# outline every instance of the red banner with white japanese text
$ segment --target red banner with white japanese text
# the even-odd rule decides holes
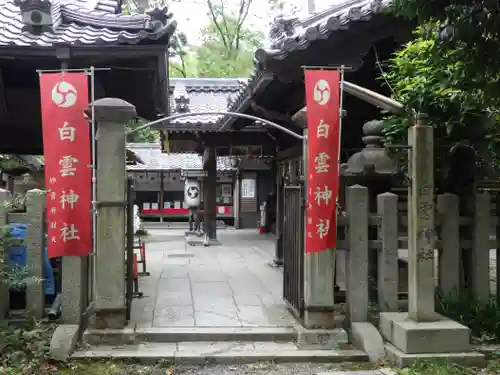
[[[338,163],[340,148],[339,142],[340,122],[340,73],[335,70],[309,70],[305,69],[305,78],[308,133],[307,200],[307,212],[305,253],[312,253],[320,252],[336,247],[336,234],[337,212],[336,208],[339,188],[339,167]]]
[[[41,73],[40,80],[41,106],[46,188],[47,193],[46,208],[46,218],[48,234],[48,253],[50,258],[61,256],[87,256],[92,250],[92,233],[91,146],[88,120],[84,116],[84,110],[88,104],[88,76],[83,72],[74,73],[66,72],[64,73]]]

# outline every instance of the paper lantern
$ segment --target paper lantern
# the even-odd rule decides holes
[[[198,181],[194,179],[186,179],[184,189],[184,198],[186,203],[188,207],[198,207],[201,202],[201,192],[200,185]]]

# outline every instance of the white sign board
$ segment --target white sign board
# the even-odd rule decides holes
[[[253,179],[242,179],[241,184],[241,198],[255,198],[255,180]]]

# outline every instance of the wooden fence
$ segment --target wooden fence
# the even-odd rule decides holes
[[[401,226],[407,226],[407,212],[401,213],[398,195],[391,193],[378,194],[377,199],[377,213],[369,213],[369,192],[367,187],[356,185],[346,188],[346,211],[339,219],[338,228],[340,238],[337,248],[347,250],[346,275],[347,312],[351,321],[367,321],[371,302],[369,295],[370,284],[376,283],[378,310],[382,312],[399,311],[399,266],[401,255],[407,248],[407,237],[401,235],[400,230]],[[487,192],[476,195],[475,213],[473,217],[459,217],[459,198],[451,193],[436,196],[435,227],[432,240],[435,244],[435,270],[429,270],[428,278],[435,278],[438,290],[444,294],[455,293],[464,290],[462,258],[466,256],[468,260],[470,279],[466,290],[481,300],[489,297],[491,284],[490,267],[490,249],[497,248],[496,241],[491,236],[491,227],[497,225],[498,221],[491,211],[491,197]],[[376,281],[369,278],[373,259],[368,252],[376,252]]]
[[[26,283],[26,310],[30,312],[35,318],[41,318],[44,314],[45,309],[44,276],[44,266],[45,224],[45,195],[44,191],[36,189],[27,191],[24,211],[18,210],[11,212],[12,208],[11,201],[11,194],[8,190],[0,189],[0,232],[8,231],[8,225],[12,223],[27,224],[27,231],[26,238],[18,245],[26,247],[26,267],[30,282]],[[9,289],[9,285],[4,280],[0,280],[0,320],[8,316],[10,312]],[[9,250],[5,248],[0,250],[0,256],[2,256],[3,267],[4,271],[9,261]]]

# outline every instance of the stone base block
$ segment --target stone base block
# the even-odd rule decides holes
[[[298,348],[304,350],[327,350],[338,349],[342,344],[346,345],[349,341],[347,332],[343,328],[329,329],[312,329],[298,328],[297,345]]]
[[[92,328],[99,329],[121,329],[125,328],[126,324],[126,313],[125,309],[114,309],[106,310],[96,310],[95,314],[95,318],[91,324]]]
[[[454,353],[468,352],[471,351],[470,340],[470,333],[468,328],[452,320],[439,316],[439,320],[432,322],[417,322],[408,318],[408,313],[380,313],[380,330],[383,336],[397,348],[403,352],[409,354],[441,353],[445,352]]]
[[[315,311],[313,312],[306,309],[304,314],[303,323],[302,321],[304,327],[311,330],[316,329],[327,329],[342,328],[345,317],[340,315],[338,311],[331,311],[319,312]]]
[[[360,349],[366,352],[372,362],[378,362],[382,360],[385,356],[385,352],[384,345],[382,338],[378,330],[371,323],[365,322],[353,322],[351,325],[351,333],[352,341],[356,348]]]
[[[400,367],[406,367],[411,365],[412,363],[422,361],[443,361],[471,366],[483,367],[485,363],[485,356],[482,354],[477,352],[449,353],[431,353],[409,354],[405,353],[394,346],[390,344],[385,344],[386,358]]]
[[[79,327],[78,325],[62,324],[57,327],[53,334],[51,340],[49,353],[52,359],[59,361],[65,361],[69,358],[76,348],[78,341],[78,335]]]

